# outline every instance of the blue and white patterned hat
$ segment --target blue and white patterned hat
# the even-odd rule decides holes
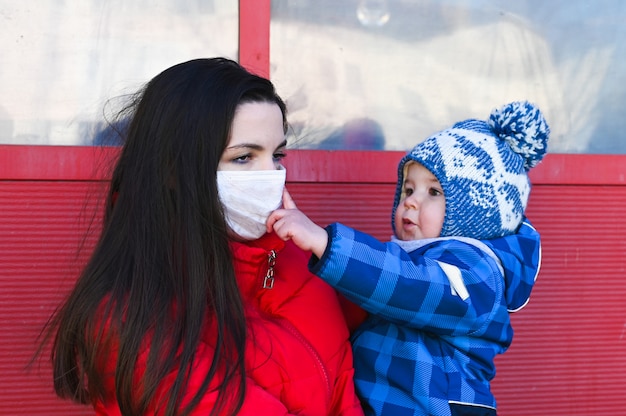
[[[398,179],[392,214],[392,227],[394,222],[395,212],[402,195],[406,162],[413,161],[420,163],[432,172],[440,182],[446,199],[446,211],[441,236],[460,236],[481,239],[488,239],[514,233],[522,222],[531,187],[527,174],[529,170],[541,161],[547,150],[549,127],[539,109],[528,102],[513,102],[493,111],[487,121],[471,119],[457,123],[451,128],[439,132],[417,145],[399,162]]]

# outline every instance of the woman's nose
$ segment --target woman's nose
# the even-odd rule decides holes
[[[262,158],[258,167],[259,170],[274,170],[278,169],[278,165],[279,165],[273,157],[268,157],[266,158]]]

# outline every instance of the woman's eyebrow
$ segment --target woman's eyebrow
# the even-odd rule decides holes
[[[260,145],[255,143],[242,143],[227,147],[227,149],[241,149],[243,148],[257,150],[263,150],[263,146]]]
[[[240,143],[235,145],[227,147],[227,149],[241,149],[243,148],[255,150],[263,150],[264,148],[263,146],[255,143]],[[276,149],[282,148],[287,146],[287,140],[285,140],[277,146]]]

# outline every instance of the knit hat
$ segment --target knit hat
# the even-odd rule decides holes
[[[407,162],[412,161],[420,163],[434,174],[442,186],[446,202],[446,211],[441,236],[460,236],[478,239],[488,239],[514,233],[522,222],[531,187],[527,172],[541,161],[546,152],[549,128],[539,109],[528,102],[513,102],[493,111],[487,121],[471,119],[456,123],[453,127],[437,133],[414,147],[400,162],[398,168],[398,178],[392,214],[392,227],[396,209],[402,197]]]

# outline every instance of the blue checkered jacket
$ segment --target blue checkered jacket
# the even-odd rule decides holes
[[[526,305],[540,266],[541,254],[539,233],[526,220],[516,234],[491,240],[478,240],[452,237],[404,242],[397,240],[383,243],[368,235],[337,223],[327,227],[329,242],[326,251],[319,260],[314,255],[309,266],[313,272],[370,313],[369,317],[353,335],[356,386],[367,415],[438,415],[451,415],[450,403],[495,409],[496,401],[490,390],[490,381],[495,375],[494,357],[508,349],[514,334],[508,314]]]

